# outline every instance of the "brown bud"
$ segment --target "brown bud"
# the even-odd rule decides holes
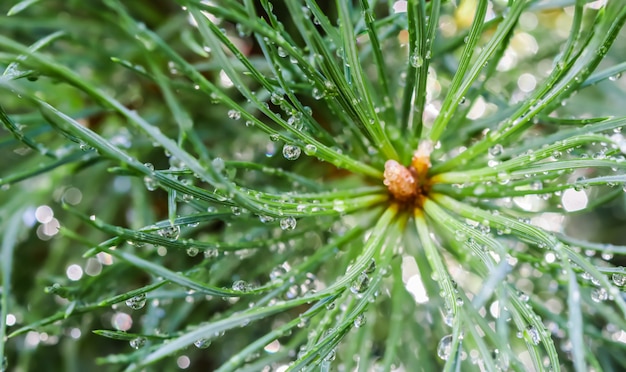
[[[385,163],[384,178],[383,184],[387,186],[389,191],[394,197],[396,199],[400,201],[407,201],[413,198],[417,195],[417,181],[411,171],[407,168],[394,160],[389,160]]]

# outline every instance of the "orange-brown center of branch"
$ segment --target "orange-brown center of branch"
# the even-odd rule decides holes
[[[433,148],[431,142],[426,143],[422,143],[414,153],[411,163],[408,167],[402,165],[394,160],[389,160],[385,163],[384,178],[383,182],[394,199],[404,205],[420,208],[424,198],[427,194],[430,188],[430,183],[427,176],[428,171],[431,166],[430,157]]]

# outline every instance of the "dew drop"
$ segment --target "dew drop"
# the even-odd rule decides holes
[[[608,299],[608,292],[603,288],[594,288],[591,292],[591,298],[593,301],[598,303],[604,301]]]
[[[284,157],[288,160],[292,161],[298,159],[301,153],[301,149],[297,146],[286,144],[283,148],[282,152]]]
[[[194,342],[194,346],[198,348],[199,349],[204,349],[208,348],[211,344],[212,340],[207,338],[201,338],[195,341]]]
[[[218,173],[222,172],[225,168],[225,163],[223,159],[219,157],[215,157],[211,162],[211,164],[214,170]]]
[[[130,298],[125,301],[126,305],[130,308],[134,310],[138,310],[144,307],[146,303],[146,295],[147,294],[143,293],[136,296]]]
[[[307,144],[304,149],[305,154],[309,156],[313,156],[317,151],[317,147],[316,146],[311,144]]]
[[[276,280],[285,275],[288,271],[284,264],[283,266],[283,264],[277,266],[269,273],[270,280]]]
[[[497,367],[499,371],[508,371],[509,369],[510,361],[508,356],[506,353],[502,353],[497,349],[496,348],[493,352],[493,359],[494,359],[496,363],[496,367]]]
[[[358,328],[363,326],[366,322],[366,319],[364,314],[360,314],[355,318],[354,323],[354,327]]]
[[[145,345],[146,343],[146,338],[142,337],[139,337],[132,339],[129,343],[132,348],[135,349],[139,349]]]
[[[170,165],[170,170],[175,170],[173,171],[179,170],[183,170],[185,167],[185,165],[183,161],[174,156],[170,156],[170,157],[168,161]]]
[[[336,351],[337,350],[333,349],[325,356],[324,360],[328,362],[334,361],[336,357]]]
[[[249,290],[251,288],[250,287],[247,282],[246,282],[242,280],[238,280],[234,282],[232,286],[232,289],[236,291],[245,292]]]
[[[417,68],[418,68],[422,66],[424,61],[422,57],[418,54],[417,53],[413,53],[409,58],[409,61],[412,67]]]
[[[528,302],[530,298],[529,295],[521,291],[518,291],[518,298],[523,302]]]
[[[437,355],[443,360],[447,360],[449,357],[451,352],[452,346],[452,341],[453,336],[451,334],[443,337],[439,342],[437,348]]]
[[[493,157],[496,157],[502,154],[503,150],[503,146],[501,144],[497,144],[488,149],[490,155]]]
[[[180,226],[176,225],[172,226],[169,226],[162,229],[158,230],[158,234],[162,237],[167,239],[176,240],[177,240],[180,235]]]
[[[532,190],[539,190],[543,189],[543,184],[541,180],[536,180],[532,182],[531,182],[530,186]]]
[[[273,92],[270,97],[270,100],[273,104],[278,106],[279,105],[284,101],[284,99],[282,95],[275,92]]]
[[[454,322],[454,315],[453,311],[449,310],[448,310],[444,316],[443,318],[444,322],[447,326],[452,327]]]
[[[280,220],[280,226],[282,230],[291,230],[295,229],[297,222],[295,218],[291,216],[287,217]]]
[[[344,200],[339,199],[337,199],[333,201],[333,210],[339,213],[344,213],[346,209]]]
[[[319,89],[320,88],[315,87],[312,91],[312,95],[315,100],[321,100],[325,95],[324,91]]]
[[[373,257],[370,261],[370,263],[367,268],[363,271],[363,273],[368,274],[372,274],[376,269],[376,262],[374,258]]]
[[[526,332],[529,337],[531,342],[535,345],[537,345],[540,343],[541,339],[539,332],[534,326],[531,325],[526,328]]]
[[[613,283],[617,286],[624,286],[625,283],[626,285],[626,276],[625,276],[622,274],[617,273],[613,273],[612,275],[612,279]]]
[[[229,118],[234,120],[238,120],[241,118],[241,114],[239,111],[232,109],[233,110],[229,110],[227,114]]]
[[[274,221],[274,218],[271,216],[264,215],[260,215],[259,218],[260,222],[265,223],[269,223]]]
[[[304,328],[308,326],[310,322],[310,319],[306,317],[301,316],[297,325],[298,328]]]
[[[94,148],[88,144],[84,142],[81,141],[79,144],[79,148],[83,151],[85,151],[85,152],[94,150]]]
[[[144,175],[143,181],[145,186],[148,191],[153,191],[157,189],[158,187],[158,183],[153,177],[146,175],[145,177]]]
[[[363,272],[352,282],[350,289],[352,293],[356,294],[360,294],[366,291],[369,285],[370,280],[367,274]]]
[[[199,249],[196,247],[191,247],[187,248],[186,252],[189,257],[194,257],[199,253]]]

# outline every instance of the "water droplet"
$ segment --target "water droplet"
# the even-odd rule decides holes
[[[454,322],[454,318],[455,318],[454,314],[452,310],[448,310],[444,316],[443,321],[444,319],[444,322],[447,326],[452,327]]]
[[[195,257],[199,252],[199,249],[196,247],[188,247],[186,251],[187,255],[191,257]]]
[[[208,348],[211,344],[212,340],[208,338],[201,338],[195,341],[194,342],[194,346],[195,346],[199,349],[204,349]]]
[[[291,161],[298,159],[301,153],[301,149],[299,147],[292,145],[287,144],[283,146],[283,150],[282,152],[284,157],[288,160],[293,160]]]
[[[132,348],[135,349],[139,349],[145,345],[146,343],[146,338],[142,337],[139,337],[132,339],[129,343]]]
[[[370,261],[370,263],[367,268],[362,273],[369,274],[373,273],[376,269],[376,262],[374,258],[373,257]]]
[[[336,357],[336,349],[332,349],[325,357],[324,360],[328,362],[334,361]]]
[[[333,202],[333,210],[339,213],[344,213],[346,209],[344,200],[339,199],[335,199]]]
[[[612,275],[612,279],[613,283],[617,286],[624,286],[626,283],[626,276],[625,276],[622,274],[617,273],[613,273]]]
[[[443,337],[439,342],[437,348],[437,355],[443,360],[447,360],[449,357],[451,352],[452,346],[452,341],[453,336],[451,334]]]
[[[241,23],[237,23],[236,25],[236,29],[238,33],[239,37],[243,38],[246,37],[250,36],[251,32],[252,32],[251,28],[246,25]]]
[[[311,144],[307,144],[304,149],[305,154],[309,156],[313,156],[317,151],[317,147],[316,146]]]
[[[604,301],[608,299],[608,292],[603,288],[594,288],[591,292],[591,299],[595,302],[599,302],[597,303]]]
[[[270,135],[270,139],[272,142],[276,142],[280,139],[280,135],[276,133],[274,133]]]
[[[280,220],[280,226],[282,230],[291,230],[295,229],[297,222],[295,218],[290,216],[291,217],[287,217]]]
[[[503,146],[501,144],[497,144],[490,148],[489,149],[489,155],[493,156],[491,157],[496,157],[502,154],[503,150]]]
[[[172,226],[169,226],[158,230],[158,234],[162,237],[167,239],[176,240],[180,235],[180,226],[176,225]]]
[[[360,314],[355,318],[354,322],[354,326],[357,328],[361,327],[361,326],[365,325],[366,321],[366,318],[364,314]]]
[[[316,87],[312,89],[312,95],[315,100],[320,100],[325,96],[325,92]]]
[[[93,147],[86,143],[81,141],[79,144],[79,148],[83,151],[89,151],[96,150]]]
[[[292,285],[285,293],[285,298],[289,300],[291,300],[301,295],[300,288],[300,286],[298,285]]]
[[[521,291],[518,291],[518,298],[523,302],[528,302],[529,300],[529,295]]]
[[[298,130],[302,130],[303,127],[302,122],[301,113],[296,114],[298,115],[290,115],[288,120],[287,123],[292,126],[296,127]]]
[[[211,162],[211,164],[213,168],[217,173],[221,173],[225,168],[225,163],[223,159],[219,157],[215,157]]]
[[[279,105],[284,101],[284,99],[282,95],[275,92],[273,92],[270,97],[270,100],[273,104],[278,106]]]
[[[185,164],[181,160],[174,156],[170,156],[169,160],[168,161],[170,165],[170,170],[181,170],[185,169]]]
[[[143,181],[145,186],[148,191],[153,191],[157,189],[158,187],[158,183],[155,179],[150,176],[146,176],[148,175],[144,176]]]
[[[232,109],[233,110],[229,110],[227,114],[229,118],[234,120],[238,120],[241,118],[241,114],[239,111]]]
[[[493,352],[493,359],[494,359],[496,363],[496,367],[497,367],[499,371],[508,371],[509,369],[510,362],[509,357],[507,353],[502,353],[497,349],[496,348]]]
[[[286,269],[285,265],[282,264],[277,266],[269,273],[270,280],[276,280],[278,279],[288,272],[287,267]]]
[[[409,61],[412,67],[417,68],[421,67],[422,66],[424,61],[422,57],[417,53],[410,54]]]
[[[350,289],[352,293],[356,294],[360,294],[366,291],[369,285],[370,280],[367,274],[363,272],[352,282]]]
[[[310,323],[310,318],[306,317],[301,315],[299,319],[299,321],[297,325],[298,328],[303,328],[307,327]]]
[[[176,66],[175,62],[171,61],[168,61],[167,66],[168,64],[168,68],[171,74],[174,75],[178,74],[177,66]]]
[[[219,255],[219,251],[216,249],[208,249],[204,251],[204,258],[207,259],[217,258]]]
[[[146,293],[143,293],[136,296],[130,298],[125,301],[126,305],[130,308],[134,310],[138,310],[144,307],[146,303]]]
[[[617,74],[610,76],[609,79],[611,81],[616,81],[621,77],[621,73],[617,73]]]
[[[260,222],[265,223],[269,223],[274,221],[274,218],[272,216],[260,215],[259,218]]]
[[[250,288],[249,284],[246,282],[242,280],[238,280],[234,282],[232,286],[232,289],[236,291],[245,292],[249,290]]]
[[[526,328],[526,332],[531,341],[534,345],[538,345],[540,343],[541,339],[539,332],[534,326],[531,325]]]

